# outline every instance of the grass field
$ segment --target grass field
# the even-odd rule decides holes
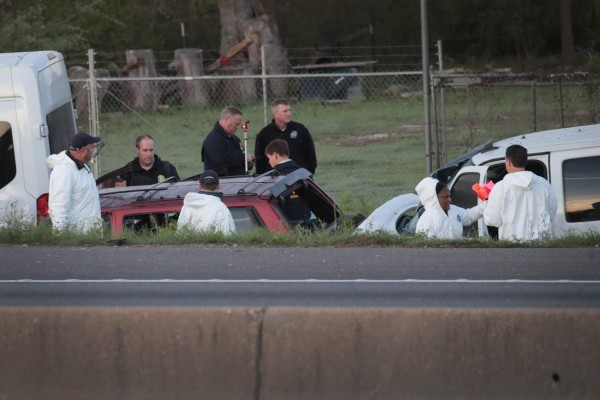
[[[348,211],[368,213],[391,197],[414,190],[416,183],[426,175],[425,140],[423,125],[423,105],[421,97],[384,97],[380,96],[361,101],[349,101],[342,104],[326,105],[316,100],[293,103],[294,119],[306,125],[313,135],[317,150],[318,166],[314,179]],[[566,126],[594,123],[599,101],[581,88],[564,89],[563,97],[570,100],[563,105],[562,113],[556,98],[556,87],[536,88],[537,103],[534,111],[530,86],[514,87],[485,87],[462,90],[449,90],[444,93],[447,134],[447,161],[490,139],[498,140],[526,132],[561,127],[561,112]],[[100,121],[101,136],[106,145],[101,154],[101,172],[105,173],[123,165],[134,157],[134,140],[140,134],[151,134],[155,139],[156,153],[176,166],[182,178],[194,175],[202,171],[201,156],[202,141],[218,119],[222,106],[204,109],[169,108],[154,114],[120,113],[102,114]],[[249,151],[253,152],[255,135],[264,125],[264,115],[261,103],[243,106],[244,118],[251,121],[248,142]],[[432,121],[435,140],[438,112],[436,108]],[[80,129],[87,130],[87,121],[80,121]]]

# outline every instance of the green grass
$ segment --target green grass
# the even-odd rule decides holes
[[[8,227],[0,228],[0,243],[16,245],[86,246],[114,245],[141,246],[168,245],[208,245],[234,247],[239,246],[323,247],[381,247],[432,248],[454,247],[465,248],[503,248],[507,247],[546,248],[598,247],[600,240],[600,234],[596,233],[568,236],[561,239],[516,243],[480,238],[466,238],[459,240],[446,240],[430,239],[419,236],[395,235],[385,233],[364,235],[356,235],[351,227],[346,227],[333,234],[323,231],[310,231],[299,229],[289,234],[272,233],[264,229],[258,229],[242,234],[237,234],[227,237],[217,233],[195,233],[177,234],[174,227],[165,228],[157,234],[125,232],[120,241],[113,241],[107,228],[103,234],[98,233],[82,234],[66,231],[57,235],[48,225],[28,226],[15,224]]]

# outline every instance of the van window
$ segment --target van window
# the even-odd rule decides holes
[[[578,222],[595,221],[600,220],[600,156],[566,160],[563,163],[564,196],[566,221],[571,223]]]
[[[76,134],[72,106],[70,102],[61,106],[48,114],[46,118],[49,131],[49,141],[51,154],[57,154],[63,150],[67,150],[72,136]]]
[[[0,189],[4,187],[14,179],[16,175],[16,168],[15,155],[13,141],[12,129],[9,123],[0,121]]]

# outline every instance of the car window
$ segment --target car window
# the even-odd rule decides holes
[[[16,169],[15,154],[13,144],[13,138],[11,126],[6,122],[0,121],[0,190],[14,179],[16,175]]]
[[[256,228],[264,226],[264,224],[255,208],[251,207],[230,207],[229,209],[233,217],[237,233],[245,232]]]
[[[473,184],[480,182],[480,174],[476,173],[466,173],[459,176],[453,184],[451,194],[452,204],[465,209],[471,208],[477,206],[477,194],[472,189]]]
[[[504,162],[502,162],[497,164],[489,166],[486,179],[491,180],[496,183],[502,180],[507,173]],[[546,165],[542,161],[538,160],[528,160],[525,169],[534,173],[535,174],[548,180],[548,174]]]
[[[562,166],[563,170],[565,211],[566,221],[570,223],[600,220],[600,156],[565,160]]]
[[[169,227],[175,228],[179,216],[179,212],[172,212],[164,211],[162,212],[156,212],[140,213],[125,215],[123,221],[123,229],[138,232],[146,232],[157,233],[162,229]],[[260,227],[264,226],[264,224],[254,207],[231,207],[230,209],[236,228],[236,232],[243,232]]]
[[[158,233],[160,230],[170,226],[175,227],[179,212],[171,212],[165,211],[163,212],[156,212],[144,213],[128,214],[123,217],[123,229],[138,232]]]

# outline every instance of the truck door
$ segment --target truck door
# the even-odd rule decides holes
[[[486,176],[488,168],[487,166],[471,166],[469,167],[463,167],[457,174],[449,186],[451,194],[452,204],[465,209],[475,207],[479,202],[477,195],[471,188],[475,183],[484,184],[486,180]],[[488,236],[487,227],[481,218],[478,222],[463,228],[463,235],[467,237]]]

